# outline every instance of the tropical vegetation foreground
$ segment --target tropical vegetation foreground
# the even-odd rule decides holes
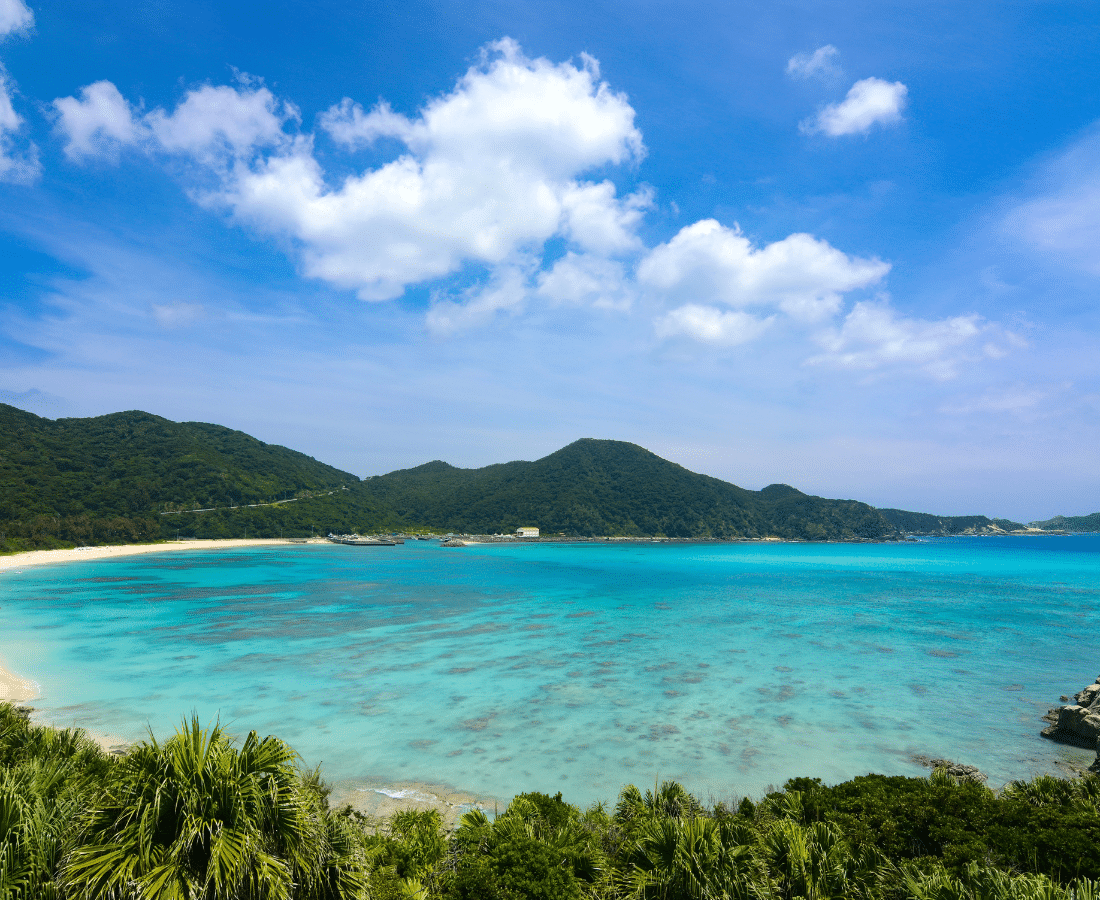
[[[815,779],[797,778],[756,802],[704,804],[671,781],[646,791],[626,786],[613,810],[596,804],[583,812],[554,795],[522,793],[495,820],[473,809],[453,832],[445,832],[436,811],[398,813],[379,829],[349,808],[331,809],[320,772],[300,770],[295,753],[280,739],[249,734],[238,746],[217,724],[206,729],[194,718],[164,742],[151,738],[119,758],[105,753],[79,731],[35,726],[12,704],[0,704],[0,898],[248,898],[376,898],[380,900],[519,900],[523,898],[899,898],[1098,898],[1100,888],[1100,776],[1070,781],[1049,777],[1011,784],[1000,792],[935,771],[929,779],[869,775],[828,788]]]

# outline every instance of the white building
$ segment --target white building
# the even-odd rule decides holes
[[[518,527],[515,533],[517,537],[539,537],[539,529],[536,527]]]

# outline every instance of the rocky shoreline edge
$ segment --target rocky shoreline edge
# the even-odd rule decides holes
[[[1097,758],[1089,768],[1090,772],[1100,773],[1100,676],[1095,681],[1071,697],[1063,696],[1059,699],[1067,705],[1051,708],[1042,718],[1050,724],[1040,732],[1042,736],[1053,741],[1087,749],[1096,749]]]

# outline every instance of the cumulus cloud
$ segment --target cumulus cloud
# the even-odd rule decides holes
[[[879,282],[891,268],[887,262],[848,256],[826,242],[807,234],[796,234],[758,249],[736,228],[727,228],[711,218],[687,226],[668,242],[653,249],[638,266],[638,284],[669,302],[720,304],[739,308],[754,306],[775,307],[798,321],[815,321],[836,312],[841,307],[843,293]]]
[[[0,182],[31,183],[36,179],[40,171],[37,146],[28,140],[19,141],[18,135],[25,121],[16,111],[13,100],[15,88],[4,67],[0,63]],[[33,12],[20,0],[0,0],[0,40],[9,35],[29,31],[34,25]]]
[[[611,255],[642,248],[636,230],[646,210],[652,206],[652,189],[643,188],[619,201],[616,197],[616,188],[612,182],[606,180],[599,183],[575,183],[568,186],[561,198],[563,213],[563,232],[576,244],[588,250]]]
[[[813,235],[797,233],[767,245],[755,245],[737,229],[708,218],[685,227],[666,242],[647,250],[638,233],[654,192],[644,186],[622,197],[604,170],[639,161],[645,151],[629,100],[602,81],[595,59],[558,63],[526,57],[514,41],[492,43],[452,89],[407,116],[380,100],[369,112],[348,97],[318,117],[317,130],[349,153],[387,139],[392,160],[336,179],[315,154],[316,134],[301,132],[299,111],[255,80],[241,77],[234,86],[204,86],[188,91],[173,110],[142,111],[105,80],[53,102],[66,153],[74,160],[117,153],[123,147],[190,160],[186,177],[204,179],[203,191],[192,195],[283,241],[300,260],[303,273],[377,302],[399,297],[413,284],[432,287],[425,325],[433,334],[448,335],[524,309],[529,304],[621,311],[646,309],[659,340],[685,339],[728,348],[759,339],[772,329],[796,339],[816,338],[822,350],[811,362],[858,370],[905,366],[947,378],[960,359],[1003,352],[1004,337],[974,315],[934,322],[902,317],[884,303],[858,303],[845,315],[845,295],[880,283],[891,267],[882,260],[849,255]],[[853,133],[890,118],[877,86],[885,86],[898,116],[906,88],[869,79],[854,86],[846,101],[822,113],[820,129],[830,134]],[[188,326],[206,313],[199,305],[157,303],[151,315],[164,328]],[[793,76],[820,72],[837,56],[831,45],[788,65]],[[6,92],[0,93],[0,130],[20,125]],[[440,279],[459,274],[468,287],[457,291]]]
[[[890,368],[914,369],[941,380],[954,378],[962,364],[985,358],[997,358],[1006,354],[1011,346],[1020,346],[1020,339],[975,315],[956,316],[941,320],[926,320],[902,316],[886,302],[857,302],[840,326],[820,331],[818,340],[825,352],[809,359],[808,364],[869,371]]]
[[[52,102],[57,115],[56,129],[66,140],[64,151],[69,158],[76,160],[91,156],[112,153],[122,146],[135,143],[147,133],[145,126],[136,120],[132,108],[113,83],[103,80],[81,88],[79,98],[73,97],[58,98]]]
[[[0,181],[19,183],[31,183],[38,175],[40,170],[36,145],[24,141],[21,146],[17,136],[23,125],[23,119],[15,110],[12,98],[14,89],[5,69],[0,64]]]
[[[655,324],[658,337],[664,338],[687,337],[700,342],[724,346],[734,346],[759,338],[775,319],[775,315],[762,319],[743,311],[727,310],[695,304],[686,304],[658,318]]]
[[[536,293],[538,297],[555,304],[582,306],[605,309],[626,310],[632,305],[634,298],[634,287],[628,278],[621,263],[604,257],[570,251],[553,265],[551,269],[539,274]]]
[[[29,31],[33,27],[34,21],[34,14],[22,0],[0,0],[0,39],[10,34]]]
[[[793,56],[787,61],[786,74],[797,79],[809,79],[814,78],[823,80],[840,77],[842,72],[838,63],[839,51],[835,46],[830,44],[821,47],[810,53],[800,53]]]
[[[122,146],[139,145],[150,151],[156,150],[187,155],[211,165],[227,158],[249,157],[254,148],[278,146],[291,140],[283,131],[286,122],[297,118],[296,108],[278,101],[267,88],[246,83],[240,88],[206,85],[189,91],[171,113],[159,108],[147,114],[139,114],[111,81],[100,81],[81,88],[78,97],[64,97],[52,101],[57,117],[56,130],[66,141],[65,152],[74,161],[96,156],[115,155]]]
[[[580,178],[587,169],[639,159],[644,151],[629,102],[598,79],[598,70],[591,59],[580,65],[527,59],[512,40],[493,43],[481,64],[470,69],[451,92],[428,103],[415,118],[404,117],[382,103],[369,113],[346,100],[321,117],[321,126],[343,145],[356,146],[387,136],[400,140],[407,150],[392,162],[350,177],[331,190],[308,142],[300,140],[292,150],[263,160],[225,187],[224,200],[240,218],[273,233],[288,235],[300,245],[306,274],[355,290],[363,300],[384,300],[400,296],[408,286],[457,272],[467,263],[498,266],[522,252],[537,252],[549,238],[560,235],[581,249],[613,254],[636,247],[633,230],[649,200],[648,191],[618,199],[612,182],[593,183]]]
[[[828,105],[813,118],[800,122],[800,130],[807,134],[820,133],[833,137],[866,133],[876,124],[887,125],[899,122],[906,104],[908,88],[900,82],[891,83],[872,77],[854,83],[843,102]]]
[[[236,89],[231,86],[207,86],[190,91],[171,115],[158,108],[148,116],[148,125],[160,146],[167,151],[188,153],[200,156],[227,153],[238,156],[246,155],[256,147],[273,146],[286,140],[283,127],[286,120],[297,118],[297,109],[279,103],[266,87]]]

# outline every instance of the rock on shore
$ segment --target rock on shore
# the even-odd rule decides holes
[[[1053,708],[1042,718],[1051,724],[1041,731],[1041,735],[1055,741],[1085,748],[1097,750],[1097,759],[1089,769],[1100,773],[1100,676],[1094,682],[1073,696],[1074,703],[1060,707]]]
[[[934,770],[942,770],[958,781],[970,781],[982,784],[986,783],[988,777],[976,767],[971,765],[959,763],[942,758],[928,756],[923,754],[917,754],[911,757],[914,762]]]

